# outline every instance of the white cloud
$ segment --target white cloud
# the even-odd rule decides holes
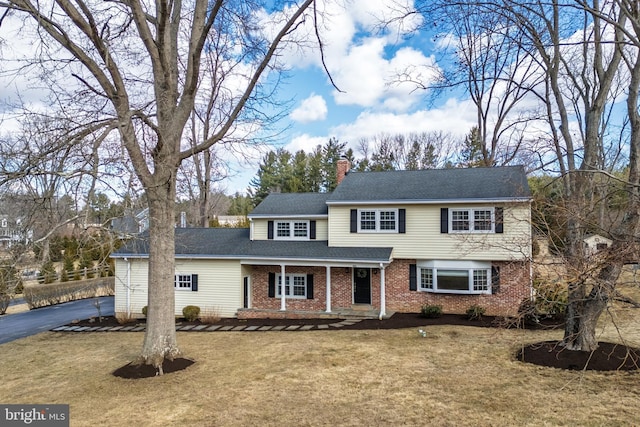
[[[369,111],[361,113],[352,123],[341,124],[332,128],[329,133],[336,136],[340,141],[348,142],[353,149],[358,141],[364,138],[368,139],[381,134],[403,134],[415,132],[434,132],[441,131],[455,136],[464,137],[475,124],[475,111],[471,102],[460,102],[455,99],[450,99],[442,107],[429,110],[421,110],[408,114],[397,114],[386,112],[373,112]]]
[[[290,117],[292,120],[302,123],[306,123],[323,120],[326,118],[328,110],[327,105],[323,97],[319,95],[313,94],[301,102],[300,106],[291,112]]]
[[[307,134],[303,134],[292,138],[291,142],[284,147],[288,151],[292,153],[302,150],[308,153],[312,152],[318,145],[323,145],[327,143],[329,139],[329,136],[311,136]]]

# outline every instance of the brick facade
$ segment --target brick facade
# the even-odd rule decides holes
[[[432,293],[420,291],[410,291],[409,286],[409,267],[415,260],[398,259],[392,262],[385,270],[386,311],[409,312],[419,312],[423,305],[441,305],[445,313],[464,313],[472,304],[486,308],[486,315],[515,315],[522,300],[530,297],[530,270],[528,262],[494,262],[493,266],[500,267],[500,286],[498,291],[490,295],[475,295]],[[279,311],[281,306],[281,298],[268,296],[268,281],[269,273],[280,273],[280,266],[254,266],[252,271],[251,290],[251,305],[253,309],[274,311],[268,317],[304,317],[294,312],[326,312],[326,268],[318,266],[286,266],[285,274],[313,274],[314,290],[312,299],[286,298],[286,310],[289,315]],[[331,309],[351,308],[353,299],[353,268],[331,267]],[[380,309],[380,282],[381,272],[377,269],[372,269],[371,278],[371,304],[373,308]],[[238,314],[243,317],[267,317],[258,311],[245,311]]]
[[[520,303],[531,296],[530,277],[530,270],[528,262],[493,262],[492,265],[500,268],[500,285],[498,291],[489,295],[485,294],[475,295],[435,293],[409,290],[409,265],[416,262],[414,260],[395,260],[386,270],[386,309],[401,312],[419,312],[423,305],[441,305],[444,313],[463,314],[471,305],[477,305],[486,309],[486,315],[509,316],[516,315]]]

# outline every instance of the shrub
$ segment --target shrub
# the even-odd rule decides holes
[[[568,287],[562,283],[557,283],[544,282],[538,279],[533,280],[534,296],[535,294],[534,303],[535,309],[537,314],[542,317],[553,318],[558,318],[564,316],[568,300]]]
[[[11,296],[8,294],[4,293],[0,293],[0,315],[5,314],[11,300]]]
[[[214,308],[206,308],[201,311],[201,314],[199,318],[202,323],[208,324],[212,324],[217,323],[220,319],[221,317],[218,311]]]
[[[182,312],[185,319],[186,320],[191,322],[197,320],[200,315],[200,307],[191,305],[188,305],[183,308]]]
[[[424,305],[421,309],[421,317],[428,318],[437,318],[441,317],[442,313],[442,306],[440,305]]]
[[[125,324],[134,322],[136,319],[133,315],[132,313],[122,312],[118,312],[114,315],[116,319],[119,324]]]
[[[144,316],[147,317],[148,307],[146,306],[144,306],[141,311]]]
[[[485,308],[477,305],[472,305],[466,310],[466,314],[469,320],[480,320],[484,314],[485,314],[486,310]]]
[[[96,279],[88,281],[56,283],[25,286],[23,295],[30,309],[52,305],[75,300],[110,295],[114,294],[114,279]]]

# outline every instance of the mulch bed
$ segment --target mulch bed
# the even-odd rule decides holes
[[[438,325],[450,325],[484,327],[498,327],[507,328],[522,327],[528,329],[553,329],[564,326],[561,321],[549,319],[536,323],[518,324],[514,321],[501,317],[483,316],[479,319],[469,319],[466,315],[450,314],[445,314],[437,318],[425,318],[416,313],[396,313],[388,319],[364,319],[352,325],[344,325],[341,329],[346,330],[397,329]],[[225,326],[276,326],[332,324],[344,319],[315,318],[309,319],[281,319],[273,318],[251,319],[223,318],[214,323]],[[97,318],[75,321],[71,324],[78,326],[123,326],[112,316],[105,316],[100,322]],[[189,322],[183,319],[176,319],[176,326],[199,325],[204,323],[199,321]],[[139,319],[130,324],[145,325],[145,319]]]
[[[632,371],[640,369],[640,350],[622,345],[605,342],[599,343],[599,348],[593,352],[570,351],[565,348],[556,340],[531,344],[519,350],[515,356],[517,360],[542,366],[573,370],[613,371],[617,370]],[[436,325],[451,325],[496,328],[555,329],[564,327],[562,321],[546,319],[539,322],[522,324],[506,318],[486,316],[472,321],[465,315],[445,314],[437,318],[424,318],[416,313],[396,313],[388,319],[364,319],[352,325],[344,325],[340,330],[376,330],[426,327]],[[314,325],[329,324],[341,321],[339,319],[248,319],[223,318],[214,323],[227,326],[267,326]],[[157,375],[157,370],[149,365],[127,364],[112,374],[125,378],[145,378]],[[164,374],[187,368],[194,362],[188,359],[176,359],[172,361],[165,360],[163,367]],[[96,318],[75,322],[74,325],[89,326],[116,326],[120,325],[113,316],[103,318],[100,323]],[[176,325],[200,325],[200,321],[190,322],[178,318]],[[137,324],[145,324],[144,318],[136,321]]]
[[[592,352],[567,350],[559,341],[547,341],[529,345],[518,351],[516,355],[517,360],[543,366],[571,370],[620,371],[634,371],[640,368],[640,350],[623,345],[606,342],[599,342],[596,350]]]
[[[117,369],[112,373],[114,376],[129,379],[137,379],[154,377],[160,374],[157,369],[151,365],[137,364],[132,362]],[[176,358],[173,360],[164,359],[162,366],[163,372],[165,374],[182,370],[187,368],[196,362],[185,358]]]

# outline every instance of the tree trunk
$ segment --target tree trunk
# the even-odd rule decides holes
[[[585,284],[578,284],[575,289],[570,290],[566,319],[563,343],[566,348],[570,350],[591,351],[595,350],[598,346],[596,335],[596,328],[598,320],[600,316],[606,307],[606,299],[587,297],[583,296]]]
[[[174,288],[175,226],[174,212],[175,206],[175,183],[156,186],[148,189],[147,194],[149,205],[149,256],[147,324],[141,356],[145,364],[150,364],[161,370],[161,366],[164,359],[172,360],[180,354],[176,339],[175,324],[175,292]]]

